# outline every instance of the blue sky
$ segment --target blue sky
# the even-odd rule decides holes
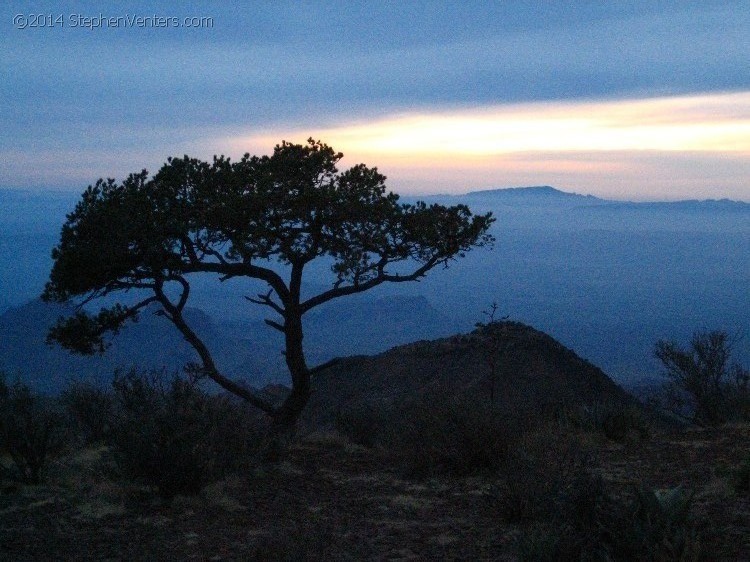
[[[145,168],[154,171],[171,155],[188,154],[206,159],[219,152],[237,158],[244,152],[267,153],[281,138],[301,142],[309,136],[319,137],[347,155],[344,165],[364,161],[388,175],[390,188],[403,193],[463,192],[483,188],[549,184],[568,190],[624,199],[731,198],[750,201],[750,4],[745,2],[257,2],[246,8],[219,2],[181,2],[178,7],[155,3],[5,3],[0,9],[0,106],[0,187],[44,187],[79,191],[101,176],[118,177]],[[202,28],[184,28],[185,18],[211,18]],[[168,25],[155,26],[152,17],[171,18]]]

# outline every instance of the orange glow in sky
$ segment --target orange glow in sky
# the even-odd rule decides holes
[[[598,185],[601,194],[614,196],[631,181],[651,182],[640,189],[642,199],[670,197],[664,174],[676,179],[685,174],[685,182],[695,182],[695,174],[718,178],[722,192],[739,199],[750,199],[750,92],[712,95],[672,97],[637,100],[505,105],[485,108],[398,115],[370,122],[353,123],[319,130],[289,130],[232,139],[233,152],[266,152],[281,139],[302,142],[310,136],[320,139],[346,154],[346,164],[360,161],[377,166],[405,191],[426,193],[440,191],[459,192],[486,187],[550,183],[589,193],[587,186]],[[713,167],[723,165],[730,178]]]

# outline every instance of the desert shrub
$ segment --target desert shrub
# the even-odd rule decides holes
[[[734,363],[730,370],[729,382],[724,387],[727,405],[727,416],[730,421],[750,421],[750,370],[746,369],[737,363]]]
[[[692,418],[693,422],[702,425],[716,425],[732,420],[747,419],[750,414],[750,372],[737,363],[731,361],[733,343],[727,333],[722,331],[694,333],[688,349],[681,348],[678,344],[661,340],[656,343],[654,353],[664,366],[664,375],[669,381],[664,394],[665,406],[679,415]]]
[[[551,561],[583,560],[610,561],[649,560],[654,561],[688,561],[701,559],[700,541],[690,518],[691,495],[680,488],[659,491],[640,487],[630,499],[619,498],[608,492],[602,479],[583,472],[559,497],[555,515],[533,525],[522,536],[519,546],[520,560]]]
[[[113,384],[116,410],[111,431],[111,441],[118,453],[118,464],[126,475],[136,478],[156,488],[161,497],[168,500],[178,494],[197,494],[205,484],[226,474],[244,462],[253,442],[257,442],[258,430],[249,416],[243,415],[240,406],[220,397],[208,397],[197,385],[178,376],[166,377],[163,372],[142,373],[132,371],[116,376]]]
[[[631,436],[635,436],[639,439],[647,439],[650,434],[650,430],[648,421],[640,410],[634,407],[629,407],[608,412],[601,422],[601,429],[604,436],[613,441],[622,442],[626,440]]]
[[[638,489],[634,497],[628,501],[609,500],[608,512],[600,514],[599,521],[600,532],[599,539],[612,559],[623,560],[687,561],[700,559],[700,540],[689,516],[693,495],[680,487],[658,491],[643,487]]]
[[[19,382],[9,386],[4,382],[4,377],[0,377],[0,455],[6,455],[12,460],[12,468],[5,466],[0,457],[0,472],[11,478],[27,483],[36,484],[43,481],[49,461],[64,450],[66,435],[62,415],[53,401],[35,394],[25,385]]]
[[[80,382],[71,385],[61,393],[60,401],[66,412],[74,433],[83,444],[94,444],[106,441],[109,437],[114,414],[114,397],[112,393],[94,385]]]
[[[384,443],[400,457],[409,476],[424,477],[441,474],[457,476],[495,472],[500,466],[508,450],[509,444],[517,428],[518,420],[503,415],[491,405],[477,403],[465,397],[452,400],[426,400],[402,407],[389,415],[384,437]]]
[[[221,478],[229,474],[245,472],[256,460],[256,455],[263,446],[268,433],[267,420],[256,410],[241,400],[228,395],[204,395],[203,421],[205,430],[209,460],[210,474],[213,479]]]

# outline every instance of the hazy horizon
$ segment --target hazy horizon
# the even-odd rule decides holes
[[[538,183],[526,185],[502,185],[474,189],[468,188],[462,191],[449,193],[444,191],[423,192],[419,191],[408,193],[389,189],[401,197],[412,198],[460,197],[474,193],[498,191],[503,190],[530,189],[545,187],[549,187],[566,194],[588,196],[607,201],[626,203],[666,203],[696,201],[730,201],[750,204],[750,193],[746,199],[740,199],[718,194],[708,197],[687,197],[670,199],[655,197],[631,198],[620,198],[569,188],[552,185],[548,183]],[[13,186],[0,186],[0,191],[9,191],[35,193],[40,194],[44,193],[75,196],[81,194],[89,185],[93,185],[95,180],[85,185],[65,187],[39,186],[35,187]],[[114,178],[119,181],[125,178]]]

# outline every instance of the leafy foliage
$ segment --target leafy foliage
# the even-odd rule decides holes
[[[101,180],[87,189],[63,226],[60,242],[53,252],[54,264],[43,297],[48,300],[65,301],[79,298],[82,305],[108,295],[131,290],[138,298],[134,305],[117,304],[93,317],[82,311],[54,327],[48,337],[79,353],[103,352],[106,347],[102,334],[118,330],[126,320],[136,319],[140,310],[155,303],[199,354],[203,374],[267,413],[282,426],[293,425],[310,395],[310,372],[303,351],[302,316],[313,308],[332,299],[368,290],[382,283],[416,281],[437,265],[445,265],[474,247],[490,244],[491,214],[473,216],[467,207],[400,203],[396,194],[386,193],[385,176],[361,163],[340,173],[336,165],[343,156],[321,142],[310,139],[304,146],[282,141],[270,156],[246,156],[235,162],[222,156],[210,163],[187,157],[170,159],[151,179],[145,170],[122,181]],[[269,291],[248,300],[267,307],[275,316],[266,323],[285,334],[285,354],[294,389],[282,407],[273,406],[220,374],[210,351],[182,316],[190,295],[190,276],[209,272],[222,278],[241,277],[267,282]],[[301,289],[305,265],[321,258],[331,267],[332,287],[303,300]]]

